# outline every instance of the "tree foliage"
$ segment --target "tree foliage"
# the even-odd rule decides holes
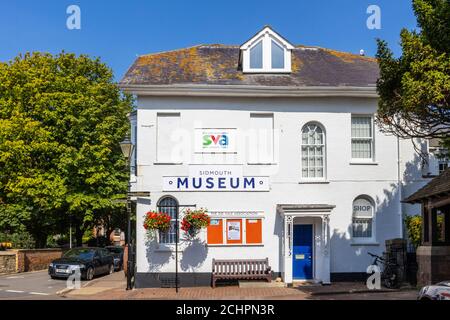
[[[127,186],[127,174],[119,143],[127,133],[130,125],[127,116],[132,106],[132,97],[122,94],[113,80],[112,71],[98,59],[92,59],[84,55],[78,56],[64,52],[56,55],[37,53],[28,53],[0,66],[0,229],[14,231],[24,225],[37,239],[45,238],[59,220],[66,220],[70,214],[79,228],[87,227],[94,221],[97,214],[110,210],[118,210],[121,205],[113,200],[125,194]],[[39,235],[39,230],[45,234]]]
[[[380,68],[380,78],[377,83],[377,89],[380,96],[377,118],[377,122],[383,131],[394,134],[403,138],[436,138],[447,139],[450,135],[450,0],[413,0],[413,7],[418,23],[419,31],[409,31],[404,28],[401,32],[401,38],[402,56],[396,59],[384,40],[378,40],[378,49],[377,56]]]
[[[413,215],[415,216],[406,216],[405,219],[405,225],[410,242],[417,248],[421,244],[422,232],[422,216],[418,215]]]

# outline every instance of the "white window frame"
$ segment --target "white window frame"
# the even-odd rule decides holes
[[[321,181],[326,181],[327,177],[327,136],[325,128],[322,124],[316,121],[311,121],[306,123],[301,127],[300,142],[300,164],[301,168],[300,172],[302,181],[318,181],[323,182]],[[323,148],[322,152],[323,168],[322,166],[323,173],[323,177],[303,177],[303,146],[304,148],[303,139],[303,129],[310,125],[314,125],[318,127],[322,130],[323,140],[322,148]],[[308,167],[308,173],[309,171],[309,165]],[[309,156],[308,161],[309,163]]]
[[[177,217],[171,217],[171,221],[170,222],[171,226],[169,230],[167,232],[157,231],[159,233],[158,240],[158,244],[165,246],[175,245],[176,243],[176,233],[178,228],[178,233],[179,235],[180,221],[180,208],[178,202],[178,201],[175,197],[168,195],[166,195],[161,197],[158,201],[157,206],[157,211],[159,212],[163,212],[165,211],[160,209],[169,206],[161,206],[161,204],[162,200],[167,199],[165,198],[172,199],[176,204],[177,205],[172,207],[176,208],[176,210],[175,214],[178,215],[178,225],[176,224],[177,220]],[[170,234],[175,235],[173,240],[174,240],[172,243]],[[174,232],[171,232],[172,226],[173,224],[174,226]],[[180,243],[180,239],[178,239],[178,243]],[[165,239],[169,239],[166,242]]]
[[[351,162],[354,163],[374,163],[375,161],[375,129],[374,116],[371,114],[351,114],[350,128],[351,142],[350,150]],[[352,133],[352,129],[353,119],[355,118],[370,118],[371,122],[371,136],[370,138],[364,137],[353,137]],[[369,158],[354,158],[352,148],[353,150],[353,141],[356,140],[370,140],[371,144],[371,157]]]
[[[443,167],[447,166],[447,168],[450,167],[450,158],[445,157],[445,156],[448,152],[446,149],[439,145],[440,146],[430,146],[431,142],[429,141],[427,142],[428,154],[428,175],[435,176],[436,176],[443,172],[443,171],[440,170],[441,164]]]
[[[376,207],[375,203],[371,197],[367,195],[358,195],[360,196],[355,197],[352,202],[351,217],[351,231],[352,241],[355,243],[363,243],[361,244],[368,243],[376,243]],[[355,201],[359,199],[364,199],[371,203],[373,209],[371,218],[355,216],[353,210]],[[371,220],[371,237],[356,237],[354,234],[354,219],[358,219]]]
[[[183,159],[167,159],[161,156],[159,145],[161,142],[159,134],[159,126],[161,125],[159,119],[163,117],[171,117],[178,118],[181,125],[181,113],[179,112],[157,112],[156,114],[156,118],[155,135],[156,139],[155,148],[156,160],[153,164],[162,165],[179,165],[183,163]]]
[[[243,58],[242,64],[243,72],[246,73],[290,73],[292,69],[291,66],[291,53],[294,47],[271,29],[272,28],[266,27],[243,45],[241,47]],[[250,68],[250,50],[262,40],[262,46],[263,64],[262,68]],[[275,41],[280,47],[284,49],[284,68],[272,68],[272,41]]]
[[[251,121],[252,117],[259,118],[257,117],[268,118],[272,118],[271,139],[271,149],[272,153],[270,159],[261,160],[259,156],[259,148],[255,148],[258,153],[258,156],[253,158],[249,156],[248,152],[255,151],[251,145],[247,146],[247,164],[252,165],[271,165],[276,163],[275,158],[275,120],[274,113],[259,113],[251,112],[250,114],[249,121]],[[250,144],[256,141],[252,141],[251,138],[257,138],[257,142],[259,142],[259,136],[258,132],[254,132],[257,134],[254,136],[249,136],[248,143]],[[250,130],[254,130],[249,123],[248,127]]]

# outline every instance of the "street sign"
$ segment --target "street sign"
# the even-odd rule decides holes
[[[141,197],[150,197],[150,192],[142,191],[139,191],[135,192],[128,192],[129,197],[130,196]]]
[[[127,203],[127,199],[115,199],[111,201],[114,203]]]

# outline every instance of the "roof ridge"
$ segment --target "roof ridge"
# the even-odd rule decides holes
[[[188,50],[194,48],[208,47],[227,48],[240,48],[240,45],[230,44],[210,43],[212,44],[199,44],[191,46],[180,48],[174,49],[139,55],[138,58],[143,57],[155,55],[175,52],[184,50]],[[359,54],[347,51],[338,50],[319,46],[297,44],[294,45],[295,49],[313,49],[326,51],[331,53],[333,52],[341,54],[345,54],[349,55],[363,59],[370,60],[376,60],[376,57],[367,56],[363,56]]]

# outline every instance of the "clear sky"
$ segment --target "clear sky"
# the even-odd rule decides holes
[[[18,54],[30,51],[41,51],[57,53],[62,50],[99,57],[113,69],[117,80],[121,78],[137,55],[176,49],[201,44],[221,43],[226,44],[241,44],[261,29],[267,23],[292,43],[319,46],[349,52],[358,53],[363,48],[368,56],[373,56],[376,51],[375,38],[380,37],[388,41],[397,56],[401,53],[398,43],[400,30],[404,27],[411,29],[417,28],[410,0],[280,0],[276,1],[254,0],[73,0],[0,0],[0,61],[8,61]],[[81,10],[81,30],[69,30],[66,25],[66,21],[69,16],[66,12],[68,5],[78,5]],[[369,5],[378,5],[381,10],[381,29],[369,30],[366,25],[366,21],[369,16],[366,12]]]

